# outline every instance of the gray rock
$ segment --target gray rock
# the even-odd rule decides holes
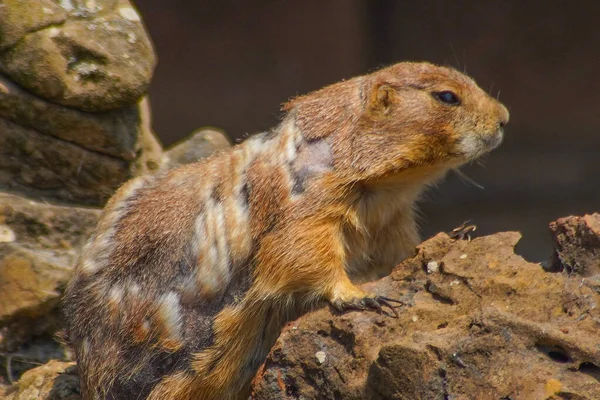
[[[34,399],[57,400],[80,400],[79,378],[76,373],[77,369],[73,362],[64,362],[53,360],[46,364],[26,372],[16,385],[5,389],[0,388],[0,397],[7,400],[29,400]]]
[[[201,128],[182,140],[176,143],[165,151],[161,160],[161,169],[172,169],[182,165],[192,163],[208,157],[217,151],[231,147],[231,143],[225,133],[218,130],[207,128]]]
[[[0,118],[0,187],[47,199],[59,199],[82,204],[95,205],[102,205],[122,183],[130,177],[129,165],[126,161],[94,152],[70,143],[58,140]]]
[[[550,223],[549,227],[555,244],[555,256],[552,264],[551,269],[558,270],[564,269],[570,274],[577,274],[581,276],[589,278],[594,277],[600,277],[600,213],[588,214],[590,215],[564,217]]]
[[[36,0],[34,8],[31,1],[13,0],[4,0],[0,2],[0,51],[4,50],[14,45],[26,35],[33,32],[55,25],[63,24],[67,18],[67,12],[57,4],[51,0]]]
[[[4,15],[0,20],[6,22],[5,30],[8,34],[0,42],[4,47],[0,55],[0,70],[21,86],[40,97],[62,105],[90,112],[106,111],[124,107],[136,102],[146,93],[156,62],[154,50],[138,13],[128,1],[63,1],[58,3],[63,7],[40,5],[39,0],[12,0],[2,3]]]
[[[139,111],[135,105],[131,105],[122,109],[100,113],[88,113],[54,104],[39,98],[29,93],[18,86],[5,77],[0,76],[0,116],[17,124],[57,138],[103,154],[130,161],[135,159],[135,143],[139,134],[139,128],[141,117]]]
[[[94,228],[100,213],[100,210],[47,204],[18,196],[0,192],[0,225],[13,236],[11,241],[0,242],[0,351],[13,351],[32,337],[45,333],[51,333],[59,327],[56,311],[62,291],[71,275],[79,250]]]

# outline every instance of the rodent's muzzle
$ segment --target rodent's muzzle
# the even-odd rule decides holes
[[[499,108],[499,119],[498,117],[499,122],[498,124],[500,129],[503,129],[510,119],[510,115],[507,109],[504,105],[500,104],[498,104]]]
[[[504,133],[504,128],[509,121],[510,115],[506,107],[499,103],[499,112],[497,128],[495,132],[490,135],[483,135],[482,140],[487,147],[487,151],[491,151],[500,145],[503,139]]]
[[[494,149],[500,145],[503,139],[504,133],[503,126],[500,122],[499,127],[495,133],[481,136],[481,140],[485,146],[484,152],[490,151]]]
[[[466,159],[474,159],[498,147],[502,142],[504,134],[504,128],[509,121],[510,117],[509,113],[504,105],[497,103],[497,111],[496,120],[493,119],[486,124],[481,131],[468,133],[462,137],[458,144],[460,150]]]

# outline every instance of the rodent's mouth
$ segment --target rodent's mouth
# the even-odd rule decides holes
[[[503,129],[499,128],[494,133],[473,133],[462,136],[464,137],[458,142],[458,147],[461,153],[468,159],[474,159],[498,147],[502,143],[503,137]]]
[[[488,148],[488,152],[496,148],[502,143],[503,139],[504,133],[502,128],[499,128],[497,131],[490,135],[483,135],[481,136],[482,140]]]

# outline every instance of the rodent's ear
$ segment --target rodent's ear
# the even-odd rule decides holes
[[[368,97],[367,111],[372,114],[382,117],[388,114],[394,101],[395,95],[395,91],[389,84],[383,83],[379,83],[372,86],[370,93]]]

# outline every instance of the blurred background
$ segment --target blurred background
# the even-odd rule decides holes
[[[600,1],[443,1],[328,0],[286,1],[266,0],[232,1],[138,0],[138,5],[157,48],[159,62],[150,91],[156,132],[166,146],[204,125],[222,128],[233,140],[270,128],[278,122],[280,104],[293,96],[403,60],[425,60],[465,70],[483,87],[506,104],[512,114],[503,145],[484,160],[483,166],[475,164],[462,170],[485,189],[463,182],[452,172],[440,186],[429,191],[421,206],[423,237],[454,228],[470,218],[478,227],[476,236],[504,230],[518,230],[524,234],[517,252],[534,262],[548,259],[552,248],[547,224],[558,217],[600,211],[600,24]]]

